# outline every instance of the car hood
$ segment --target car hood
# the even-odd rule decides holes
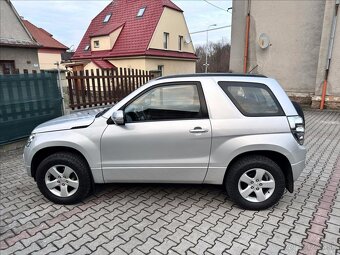
[[[35,128],[32,132],[33,133],[40,133],[47,132],[64,130],[78,128],[82,128],[86,127],[90,125],[94,122],[96,113],[94,111],[93,113],[79,114],[80,113],[74,114],[72,114],[56,118],[41,124]]]

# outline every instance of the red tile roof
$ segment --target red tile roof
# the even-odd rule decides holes
[[[173,58],[180,58],[191,59],[195,60],[199,58],[195,55],[196,54],[185,52],[172,51],[166,50],[152,49],[148,49],[145,53],[145,55],[150,56],[166,57]]]
[[[166,56],[188,58],[196,59],[196,55],[191,53],[181,53],[173,51],[152,50],[148,50],[148,46],[150,42],[159,20],[162,14],[164,7],[167,7],[182,12],[181,9],[169,0],[114,0],[102,11],[93,19],[78,47],[72,59],[72,60],[129,56],[140,56],[151,55],[157,51],[157,56]],[[99,34],[107,33],[111,33],[113,28],[117,28],[124,23],[124,26],[114,46],[111,50],[99,51],[84,50],[87,45],[90,45],[92,37]],[[143,7],[146,7],[143,17],[137,17],[138,10]],[[107,23],[102,22],[107,14],[112,14],[111,17]]]
[[[108,35],[117,29],[123,26],[126,23],[113,24],[115,23],[112,23],[108,24],[102,28],[92,34],[90,37],[101,36]]]
[[[66,50],[69,48],[53,38],[53,35],[52,35],[45,30],[37,27],[28,21],[26,20],[22,20],[23,23],[27,29],[38,43],[44,47],[41,48],[57,49],[61,49]]]
[[[92,60],[92,62],[100,68],[103,69],[112,69],[112,68],[116,69],[117,67],[113,65],[113,64],[106,60],[102,60],[96,59],[97,60]]]

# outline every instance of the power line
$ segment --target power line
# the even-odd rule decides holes
[[[189,34],[194,34],[201,33],[209,31],[218,30],[231,27],[231,25],[226,25],[228,26],[224,26],[210,29],[198,31],[196,31]]]
[[[202,0],[205,2],[215,7],[216,8],[217,8],[224,11],[229,12],[229,9],[227,10],[216,5],[206,0]]]

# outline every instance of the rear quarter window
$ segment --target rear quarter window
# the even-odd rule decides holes
[[[251,117],[272,116],[283,116],[284,113],[278,101],[270,89],[264,84],[258,83],[235,82],[231,82],[220,81],[218,84],[231,100],[238,109],[243,115]]]

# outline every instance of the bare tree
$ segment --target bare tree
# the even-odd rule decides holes
[[[222,38],[222,40],[218,42],[211,42],[208,47],[208,62],[209,66],[208,71],[211,72],[229,72],[230,49],[230,44],[225,42]],[[196,72],[199,73],[203,73],[205,70],[205,65],[204,67],[205,62],[206,46],[204,45],[200,45],[196,47],[196,54],[199,58],[196,64]]]

